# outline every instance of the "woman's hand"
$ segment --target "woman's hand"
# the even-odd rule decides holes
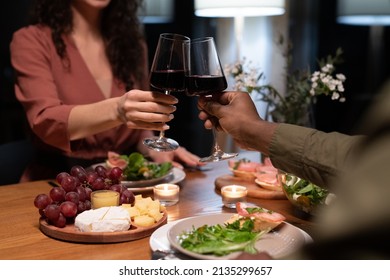
[[[174,117],[172,113],[176,110],[176,106],[174,106],[178,101],[173,95],[166,95],[163,93],[151,91],[131,90],[125,94],[118,100],[117,104],[118,118],[130,128],[138,129],[157,130],[166,130],[170,127],[164,123],[171,121]]]

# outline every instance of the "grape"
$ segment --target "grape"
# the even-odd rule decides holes
[[[50,221],[54,221],[58,220],[61,212],[60,211],[60,207],[56,204],[48,204],[44,211],[45,215]]]
[[[80,182],[81,183],[86,183],[87,181],[87,173],[78,172],[80,173],[76,173],[75,176]]]
[[[67,218],[72,218],[76,216],[77,212],[77,205],[73,202],[69,201],[65,201],[61,203],[60,208],[62,214]]]
[[[66,201],[70,201],[76,204],[76,206],[79,202],[79,194],[77,192],[73,191],[66,193],[65,198]]]
[[[70,176],[70,174],[66,172],[62,172],[60,173],[56,176],[56,180],[61,186],[62,179],[65,177]]]
[[[122,188],[121,192],[120,192],[121,194],[124,190],[128,190],[129,189],[125,186],[126,185],[120,184]]]
[[[92,189],[95,190],[102,190],[106,188],[106,186],[104,178],[100,177],[99,177],[95,179],[92,184]]]
[[[86,197],[87,200],[91,200],[91,197],[92,189],[88,187],[85,187]]]
[[[70,171],[70,175],[72,175],[74,177],[78,178],[78,180],[82,183],[83,183],[87,182],[87,174],[86,170],[82,167],[78,165],[76,165],[72,167]]]
[[[62,187],[54,187],[50,190],[49,194],[51,199],[56,202],[63,202],[65,200],[65,196],[66,192]]]
[[[51,198],[46,194],[38,194],[34,200],[34,206],[39,209],[45,209],[47,205],[51,204],[52,202]]]
[[[77,213],[81,213],[85,211],[86,209],[87,211],[85,203],[81,201],[79,201],[77,205]]]
[[[52,224],[57,227],[62,228],[66,226],[66,221],[67,223],[65,216],[61,213],[60,212],[59,217],[56,221],[52,221]]]
[[[82,166],[76,165],[72,167],[70,171],[70,175],[75,176],[73,177],[77,177],[77,174],[82,173],[82,174],[86,174],[86,173],[85,169]]]
[[[123,172],[121,168],[117,167],[115,167],[111,169],[108,175],[109,178],[114,181],[119,181],[121,177]]]
[[[119,203],[120,205],[124,204],[128,204],[128,199],[125,195],[121,194],[120,196]]]
[[[79,186],[83,185],[82,184],[82,183],[78,177],[72,177],[74,178],[76,187]]]
[[[133,204],[135,200],[135,196],[134,196],[133,192],[128,189],[124,190],[123,189],[121,196],[125,196],[126,198],[127,203],[126,201],[126,203],[131,204]]]
[[[121,194],[123,189],[122,190],[122,185],[118,184],[113,184],[115,185],[111,185],[109,188],[109,189],[117,192]]]
[[[107,178],[107,170],[104,166],[100,165],[99,165],[95,167],[95,171],[99,176],[103,178]]]
[[[88,172],[87,175],[87,181],[91,186],[92,184],[99,176],[97,172],[93,171],[92,172]]]
[[[83,202],[88,198],[87,196],[87,192],[85,187],[81,186],[77,186],[76,189],[77,194],[78,192],[79,197],[79,201]]]
[[[61,186],[63,187],[66,192],[74,191],[76,189],[77,183],[76,178],[72,176],[66,176],[68,177],[64,177],[61,182]]]
[[[91,201],[90,200],[86,200],[84,203],[86,210],[90,210],[91,208]]]

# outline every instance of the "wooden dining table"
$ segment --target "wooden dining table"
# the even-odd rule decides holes
[[[79,259],[90,260],[122,259],[127,260],[150,260],[152,256],[152,251],[150,247],[150,236],[130,241],[114,243],[82,243],[59,240],[46,235],[40,230],[39,223],[40,216],[33,202],[35,197],[41,193],[48,193],[53,186],[49,183],[54,180],[46,180],[0,186],[0,259],[7,260],[75,260]],[[167,223],[188,217],[224,213],[234,213],[235,209],[223,207],[220,191],[215,186],[215,182],[218,177],[230,173],[227,161],[207,164],[207,170],[189,169],[184,169],[185,177],[180,183],[180,199],[177,204],[166,208],[168,217]],[[284,215],[287,222],[301,229],[307,233],[315,240],[315,232],[316,224],[311,217],[300,212],[286,199],[265,199],[248,197],[247,201],[261,207],[275,211]],[[239,156],[255,161],[259,159],[259,153],[244,153]],[[141,191],[142,196],[154,196],[152,191]]]

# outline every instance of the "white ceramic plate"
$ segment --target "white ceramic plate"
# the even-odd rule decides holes
[[[142,187],[152,186],[161,183],[166,183],[170,182],[173,178],[174,177],[173,170],[173,168],[171,171],[164,175],[158,178],[149,179],[147,180],[127,181],[121,181],[121,185],[122,184],[131,189],[133,188]]]
[[[222,224],[232,216],[231,212],[230,213],[218,214],[188,218],[178,221],[173,224],[167,224],[155,231],[150,238],[150,245],[153,250],[161,249],[166,250],[171,247],[180,252],[197,259],[209,259],[213,260],[224,259],[233,259],[237,257],[240,252],[237,252],[221,257],[213,255],[205,255],[192,252],[182,248],[178,240],[178,236],[184,232],[191,231],[194,226],[196,228],[206,224],[209,225]],[[297,250],[306,243],[313,241],[308,234],[300,229],[288,223],[284,222],[271,232],[263,236],[256,244],[257,251],[265,251],[274,258],[282,258]],[[166,231],[166,241],[163,236]]]
[[[168,183],[175,184],[180,182],[184,180],[186,176],[185,172],[182,170],[178,168],[174,167],[171,174],[164,179],[160,181],[154,182],[148,182],[150,183],[143,185],[145,184],[138,185],[134,184],[130,186],[126,185],[127,180],[120,183],[124,183],[130,190],[139,192],[152,190],[154,185],[161,183]],[[148,180],[146,181],[150,181],[152,180]],[[162,178],[157,178],[160,179]]]

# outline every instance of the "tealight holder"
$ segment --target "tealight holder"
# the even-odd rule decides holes
[[[153,187],[154,199],[155,200],[159,200],[162,205],[167,206],[171,206],[176,204],[179,200],[180,187],[178,186],[179,185],[166,183],[167,184],[159,184]]]
[[[95,209],[103,207],[114,206],[118,206],[119,204],[119,193],[115,191],[111,190],[99,190],[97,191],[93,191],[91,194],[91,205],[92,209]]]
[[[246,200],[247,192],[247,188],[243,186],[237,185],[229,185],[221,188],[221,190],[222,200],[225,207],[230,208],[236,208],[236,203],[239,202],[245,202]]]

